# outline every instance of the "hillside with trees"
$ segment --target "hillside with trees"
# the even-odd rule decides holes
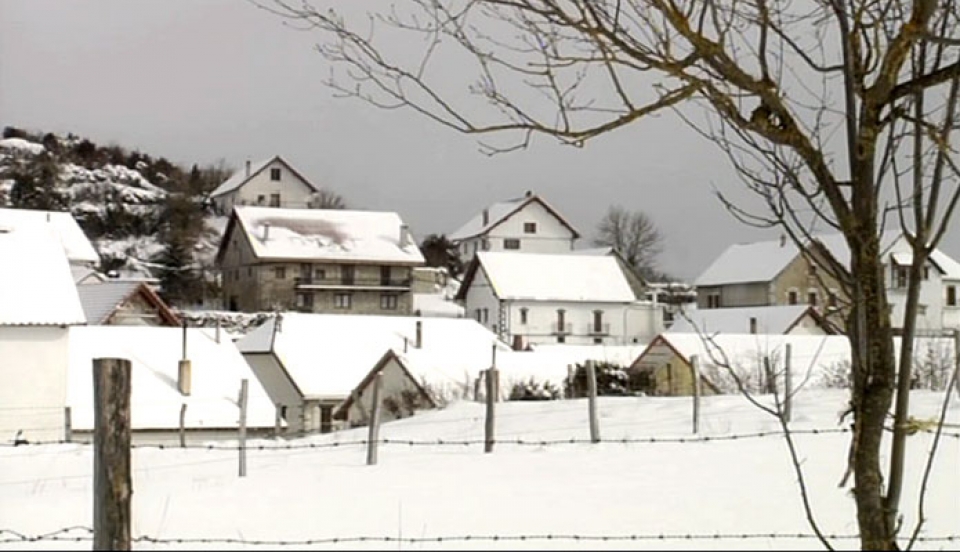
[[[68,211],[72,213],[101,256],[99,270],[106,273],[114,271],[159,279],[163,295],[172,304],[182,307],[200,305],[216,295],[212,266],[223,223],[208,206],[206,195],[233,172],[224,164],[184,167],[163,158],[111,144],[104,146],[73,134],[62,136],[52,133],[34,132],[8,126],[4,128],[0,145],[0,207]]]

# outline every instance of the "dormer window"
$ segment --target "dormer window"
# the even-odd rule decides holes
[[[523,227],[524,229],[524,233],[529,234],[535,234],[537,230],[537,226],[536,222],[525,222]]]

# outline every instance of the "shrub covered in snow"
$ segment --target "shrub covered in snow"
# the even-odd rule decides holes
[[[528,380],[515,382],[511,388],[508,400],[513,401],[527,401],[556,400],[561,398],[562,392],[558,387],[547,381],[541,382],[532,377]]]
[[[609,362],[595,362],[595,367],[597,386],[597,395],[602,396],[625,396],[634,394],[629,385],[629,376],[627,372],[621,365]],[[564,381],[564,393],[567,398],[585,397],[588,393],[587,372],[585,364],[577,364],[573,374]]]

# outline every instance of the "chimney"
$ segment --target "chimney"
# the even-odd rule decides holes
[[[260,241],[266,241],[270,238],[269,237],[270,224],[265,222],[262,226],[262,240]]]
[[[513,345],[512,349],[515,351],[523,351],[523,339],[522,335],[513,335]]]
[[[412,240],[411,234],[409,228],[409,226],[405,224],[401,224],[400,229],[400,235],[399,244],[401,248],[404,248],[411,244]]]
[[[248,158],[245,163],[245,177],[249,177],[251,173],[251,162]]]
[[[488,209],[485,208],[482,212],[482,225],[485,226],[490,223],[489,222],[489,213]]]
[[[185,318],[182,323],[182,357],[178,364],[178,389],[181,394],[187,396],[191,395],[192,371],[191,361],[187,359],[187,323]]]
[[[416,323],[415,346],[417,349],[422,348],[422,321],[418,320]]]
[[[525,193],[525,197],[528,198],[532,197],[533,194],[532,191],[528,190]]]

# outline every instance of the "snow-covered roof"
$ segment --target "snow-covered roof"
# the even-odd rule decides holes
[[[94,358],[123,358],[131,360],[131,423],[134,430],[170,430],[178,428],[181,405],[187,404],[185,424],[188,429],[237,428],[239,418],[238,398],[242,379],[248,379],[248,400],[247,419],[248,427],[273,427],[275,423],[275,407],[245,360],[229,338],[218,343],[203,329],[187,329],[187,356],[191,363],[191,393],[187,397],[178,391],[178,362],[181,358],[183,330],[178,328],[136,326],[88,326],[71,328],[69,335],[68,400],[74,429],[89,430],[93,428],[93,391],[92,364]]]
[[[0,259],[5,259],[0,265],[0,325],[59,325],[84,324],[86,320],[64,251],[54,230],[46,226],[20,225],[11,230],[0,229]]]
[[[246,234],[257,258],[264,259],[352,261],[350,262],[377,262],[415,265],[424,264],[424,258],[414,240],[409,235],[406,243],[400,243],[404,225],[398,213],[390,212],[327,209],[293,209],[243,206],[234,208],[234,217]]]
[[[781,306],[771,306],[701,309],[688,310],[676,317],[675,321],[667,332],[674,333],[694,333],[698,331],[706,334],[727,333],[750,333],[750,319],[756,319],[756,332],[763,334],[783,334],[790,330],[804,314],[812,308],[808,305],[785,305]]]
[[[44,145],[19,138],[8,138],[0,140],[0,149],[19,151],[34,155],[39,154],[45,151]]]
[[[930,260],[940,268],[943,273],[941,278],[949,280],[960,280],[960,263],[959,263],[951,257],[939,250],[931,251]]]
[[[110,314],[128,297],[139,287],[140,283],[130,282],[104,282],[98,285],[81,285],[77,288],[82,306],[88,323],[93,325],[105,323]]]
[[[771,240],[750,243],[732,244],[694,281],[696,286],[712,286],[736,283],[767,282],[775,278],[798,254],[798,249],[791,240]]]
[[[543,254],[504,252],[481,252],[477,254],[478,265],[484,272],[497,297],[504,300],[567,301],[596,302],[631,302],[637,299],[615,257],[605,256],[566,254]],[[466,292],[461,288],[461,295]]]
[[[415,357],[425,366],[442,366],[444,373],[455,374],[457,381],[463,381],[462,371],[466,365],[490,363],[493,345],[504,351],[508,349],[495,335],[472,319],[459,318],[283,313],[276,331],[277,320],[274,316],[236,342],[243,354],[268,353],[272,350],[304,397],[319,399],[340,399],[346,397],[363,379],[389,349],[403,355],[405,348],[411,359]],[[421,323],[422,348],[415,349],[417,321]]]
[[[14,228],[46,226],[54,229],[57,237],[70,262],[99,264],[100,260],[98,253],[70,212],[47,211],[24,209],[0,208],[0,230]]]
[[[305,178],[280,156],[278,155],[255,162],[251,162],[248,170],[246,165],[242,168],[234,172],[230,177],[211,192],[210,197],[217,197],[233,191],[239,188],[263,170],[274,161],[279,161],[300,178],[312,189],[317,190],[315,186]]]
[[[525,196],[495,203],[487,207],[454,232],[448,235],[449,239],[454,242],[486,234],[490,230],[530,203],[535,201],[540,203],[546,209],[555,216],[560,223],[569,228],[575,237],[579,237],[580,233],[540,196],[528,192]],[[484,213],[486,213],[486,225],[484,221]]]

